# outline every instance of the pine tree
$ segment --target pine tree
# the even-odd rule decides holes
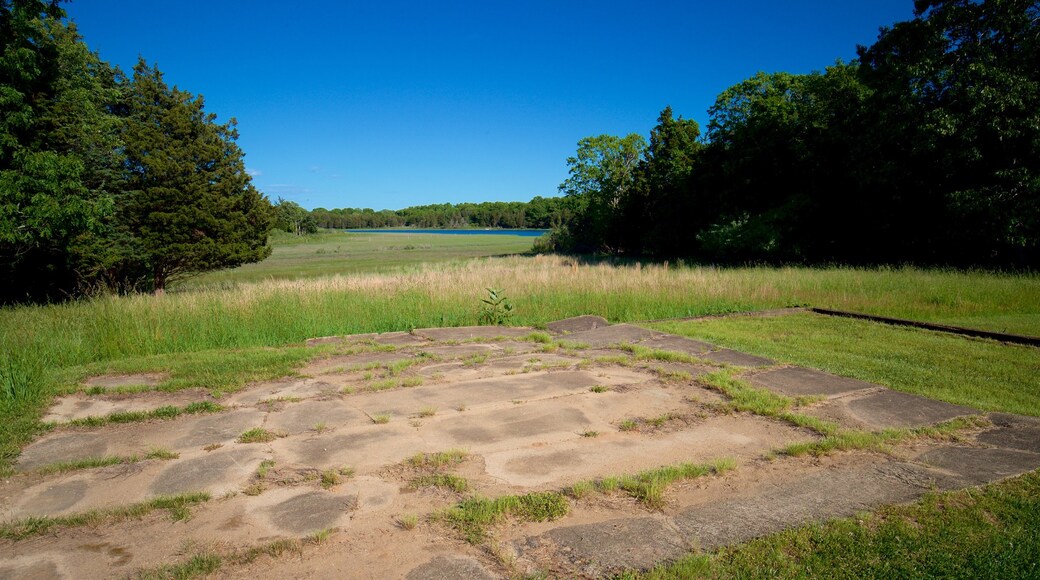
[[[127,116],[123,138],[128,171],[126,193],[120,201],[120,220],[137,246],[141,259],[151,273],[151,288],[160,294],[170,282],[203,272],[262,260],[270,254],[267,237],[272,225],[273,212],[270,203],[252,184],[243,162],[243,153],[235,142],[238,136],[234,120],[219,125],[214,114],[204,112],[204,98],[165,84],[161,71],[141,60],[135,67],[133,77],[128,86]]]

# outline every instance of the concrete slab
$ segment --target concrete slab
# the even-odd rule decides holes
[[[712,417],[678,430],[654,435],[619,432],[587,409],[584,413],[587,423],[580,423],[580,418],[561,416],[556,427],[543,424],[539,437],[532,437],[529,445],[500,445],[501,449],[492,450],[496,441],[522,442],[517,439],[498,439],[502,434],[492,427],[483,427],[481,433],[486,439],[469,447],[481,452],[485,461],[485,472],[497,480],[525,488],[561,488],[579,481],[610,475],[622,475],[676,463],[709,461],[716,458],[752,459],[780,446],[810,439],[804,432],[788,425],[752,416],[734,415]],[[594,438],[581,437],[581,432],[586,429],[600,433]]]
[[[240,409],[222,413],[189,417],[176,421],[176,425],[169,425],[167,429],[180,429],[186,433],[173,442],[175,448],[203,447],[208,445],[229,443],[233,441],[244,432],[259,425],[262,421],[263,413],[254,409]]]
[[[837,470],[821,470],[808,477],[782,482],[756,493],[686,508],[673,518],[683,537],[703,550],[711,550],[725,545],[744,541],[809,522],[849,516],[882,504],[902,503],[913,500],[927,491],[932,477],[925,469],[906,465],[884,467],[870,466]]]
[[[254,405],[262,401],[272,401],[282,398],[301,398],[324,397],[337,394],[347,383],[360,381],[363,375],[363,371],[349,371],[351,372],[324,374],[316,378],[293,378],[283,379],[253,385],[244,390],[232,394],[220,402],[228,405]]]
[[[788,367],[756,374],[750,378],[750,382],[782,394],[793,396],[836,396],[860,390],[876,389],[881,388],[877,385],[859,380],[838,376],[812,369],[800,367]]]
[[[284,500],[265,509],[265,513],[271,525],[288,533],[299,536],[335,527],[346,514],[356,508],[356,498],[349,496],[345,496],[325,491],[308,491]]]
[[[661,516],[619,519],[601,523],[555,528],[528,543],[537,546],[546,541],[554,545],[557,557],[566,560],[582,574],[588,577],[604,577],[616,575],[628,570],[646,570],[663,561],[676,559],[688,553],[692,549],[671,522]]]
[[[618,369],[604,376],[586,371],[567,371],[535,372],[486,378],[442,384],[434,384],[392,391],[359,394],[349,398],[350,404],[372,415],[387,411],[397,416],[413,415],[425,406],[447,411],[464,404],[467,408],[490,404],[537,400],[573,393],[586,392],[588,388],[595,385],[613,386],[653,381],[654,377],[650,374],[624,369]]]
[[[594,348],[603,347],[619,344],[628,344],[637,343],[653,337],[664,336],[662,333],[627,324],[619,324],[601,327],[586,331],[573,333],[563,337],[566,341],[584,344]]]
[[[255,473],[259,463],[268,456],[258,445],[242,445],[233,448],[223,449],[192,459],[173,461],[155,477],[150,489],[156,494],[176,494],[197,491],[207,491],[217,496],[225,491],[241,489]]]
[[[642,346],[659,350],[684,353],[691,355],[698,356],[718,348],[708,343],[674,335],[664,335],[651,338],[642,342]]]
[[[366,352],[347,355],[340,355],[314,360],[300,369],[299,374],[313,376],[359,369],[380,366],[414,358],[410,353],[396,352]]]
[[[408,580],[492,580],[498,577],[492,574],[475,559],[462,556],[438,556],[412,569],[405,577]]]
[[[27,511],[37,515],[55,515],[65,511],[80,502],[86,497],[90,483],[84,479],[70,479],[58,482],[48,486],[31,498],[28,506],[20,506]]]
[[[687,374],[692,378],[696,378],[715,371],[718,369],[704,365],[699,365],[688,363],[680,363],[660,361],[652,361],[646,366],[651,370],[666,375],[676,375]]]
[[[565,319],[552,322],[547,325],[547,329],[554,334],[567,334],[587,331],[602,327],[610,326],[610,323],[602,317],[589,315],[584,315]]]
[[[401,331],[402,332],[371,333],[351,335],[342,337],[343,341],[347,343],[373,343],[395,346],[411,346],[423,344],[429,342],[425,338]]]
[[[109,446],[104,436],[98,433],[88,432],[70,432],[68,433],[57,433],[46,435],[24,448],[15,467],[19,471],[29,471],[53,464],[87,458],[102,457],[108,453]]]
[[[956,475],[969,485],[975,485],[992,482],[1022,474],[1040,467],[1040,454],[1010,449],[961,447],[952,446],[931,450],[919,456],[918,460]]]
[[[382,425],[371,424],[362,428],[304,437],[290,437],[272,442],[270,446],[274,453],[274,458],[278,465],[293,465],[321,469],[349,466],[359,469],[371,469],[398,462],[425,448],[423,440],[407,423],[405,417],[393,417],[390,424]]]
[[[87,395],[79,393],[57,398],[42,420],[46,422],[64,422],[92,416],[103,416],[118,412],[139,411],[149,411],[165,406],[177,406],[182,407],[194,402],[205,401],[215,401],[206,392],[196,389],[171,392],[152,391],[140,393],[116,395]]]
[[[433,341],[459,341],[479,339],[488,340],[499,338],[517,338],[526,336],[536,331],[529,327],[481,326],[457,327],[430,329],[416,329],[413,334]]]
[[[771,366],[776,363],[773,360],[763,357],[756,356],[730,349],[723,349],[698,355],[701,358],[715,362],[736,366],[755,367]]]
[[[1040,453],[1040,419],[1003,413],[990,413],[987,418],[993,423],[994,428],[978,435],[977,441],[998,447]]]
[[[69,578],[70,576],[62,573],[56,563],[52,561],[46,560],[44,561],[28,561],[20,562],[0,563],[0,579],[39,580],[51,580],[59,578]]]
[[[458,359],[484,355],[490,355],[496,352],[496,348],[488,344],[479,344],[474,343],[470,344],[442,346],[423,347],[422,352],[432,355],[441,359]]]
[[[849,400],[845,403],[848,410],[853,416],[876,429],[890,428],[921,427],[938,423],[962,416],[978,414],[976,409],[935,400],[915,395],[886,389],[863,397]]]
[[[277,430],[293,435],[314,431],[320,426],[322,430],[333,430],[337,428],[348,426],[359,426],[370,422],[369,418],[362,413],[352,408],[343,401],[334,399],[325,401],[306,401],[289,404],[279,411],[271,412],[267,418],[265,425],[269,430]]]

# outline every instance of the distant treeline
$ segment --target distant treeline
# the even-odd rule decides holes
[[[517,229],[522,228],[548,229],[561,227],[570,218],[569,201],[563,198],[550,198],[536,197],[528,202],[493,202],[425,205],[396,210],[380,210],[347,208],[341,209],[316,208],[305,216],[287,209],[280,211],[280,215],[298,215],[314,227],[342,229],[398,227],[435,228],[464,228],[468,227]],[[290,232],[307,231],[307,226],[298,227],[292,219],[279,219],[278,226]],[[294,208],[295,203],[280,200],[276,207]]]
[[[573,204],[573,215],[553,234],[552,245],[562,251],[687,258],[710,262],[903,263],[1029,267],[1040,267],[1040,2],[1033,0],[916,0],[915,19],[882,29],[874,46],[858,48],[858,59],[809,74],[760,73],[724,91],[711,109],[705,137],[695,121],[675,117],[667,107],[647,140],[635,133],[622,138],[604,134],[579,141],[577,154],[569,159],[570,177],[559,188]]]

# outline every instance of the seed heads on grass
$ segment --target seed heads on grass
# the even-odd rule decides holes
[[[418,413],[418,416],[422,418],[430,417],[435,415],[437,411],[435,407],[430,406],[422,408]]]
[[[326,423],[324,422],[319,422],[314,425],[313,428],[314,431],[320,434],[325,432],[328,428]]]

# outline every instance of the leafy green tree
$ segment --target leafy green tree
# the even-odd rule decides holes
[[[160,71],[142,60],[134,68],[133,79],[129,82],[125,129],[122,134],[127,162],[127,193],[120,208],[120,219],[138,245],[141,257],[151,274],[151,286],[159,294],[170,282],[202,272],[262,260],[271,253],[266,238],[272,226],[273,212],[269,201],[254,188],[244,166],[242,152],[235,142],[238,136],[234,120],[218,125],[215,115],[204,111],[203,98],[166,84]]]
[[[297,203],[279,198],[274,206],[275,220],[274,227],[299,236],[300,235],[317,233],[318,229],[318,223],[316,217]]]
[[[577,251],[616,251],[620,246],[620,233],[618,227],[624,201],[635,185],[636,173],[640,159],[647,146],[645,139],[634,133],[624,137],[605,135],[584,138],[579,141],[576,155],[567,159],[569,177],[559,187],[559,191],[574,200],[574,216],[567,225],[569,241],[565,244]]]
[[[758,74],[722,92],[711,109],[708,130],[710,140],[697,175],[698,204],[705,219],[697,222],[699,255],[725,260],[779,260],[816,261],[856,259],[848,252],[877,250],[862,234],[869,230],[871,207],[878,193],[859,191],[857,167],[861,165],[863,109],[870,92],[858,79],[856,65],[839,63],[823,71],[800,76],[788,73]]]
[[[0,276],[12,282],[0,290],[0,301],[57,298],[75,293],[79,280],[77,272],[84,267],[81,256],[70,250],[71,246],[104,230],[113,208],[112,189],[116,184],[119,166],[118,121],[108,110],[118,100],[117,73],[86,48],[73,26],[64,24],[58,3],[27,0],[0,0]]]
[[[892,211],[903,220],[895,228],[907,234],[903,241],[910,251],[908,258],[925,261],[957,261],[963,263],[1040,263],[1040,20],[1040,3],[1035,0],[916,0],[914,19],[883,30],[874,46],[860,49],[863,80],[877,92],[870,106],[877,131],[868,137],[876,149],[870,160],[878,169],[878,180],[891,191]]]
[[[671,107],[667,107],[659,114],[658,123],[651,131],[649,143],[637,173],[637,184],[628,197],[622,221],[626,234],[628,252],[666,256],[683,256],[691,250],[692,235],[690,219],[697,210],[691,186],[691,177],[695,169],[702,145],[699,124],[692,119],[674,118]]]

